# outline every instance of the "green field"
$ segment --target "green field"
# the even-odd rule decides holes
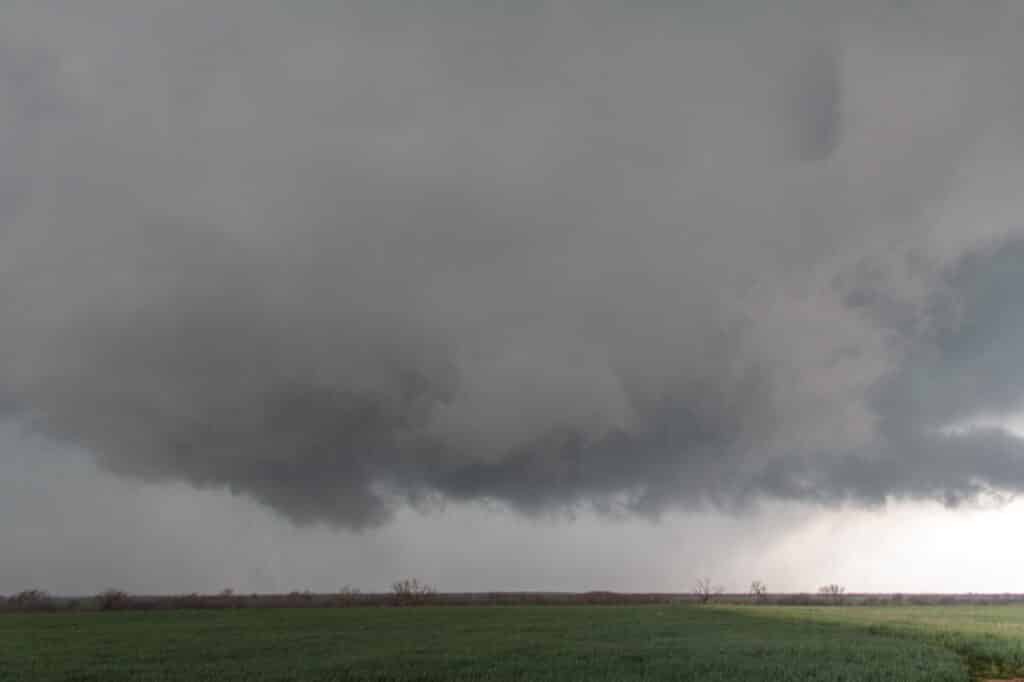
[[[878,634],[934,643],[957,653],[966,661],[974,675],[1006,676],[1024,673],[1024,606],[1007,605],[1001,606],[946,606],[816,607],[737,607],[733,609],[736,613],[754,614],[762,618],[774,618],[787,622],[817,622],[859,627]]]
[[[9,614],[0,615],[0,681],[249,680],[260,681],[431,680],[570,680],[847,681],[964,681],[981,672],[1009,672],[1023,661],[1024,607],[710,607],[666,606],[456,607],[308,609]]]

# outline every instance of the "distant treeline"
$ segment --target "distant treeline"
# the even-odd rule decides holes
[[[348,589],[335,593],[292,592],[285,594],[237,594],[229,590],[216,594],[163,595],[132,595],[113,589],[92,597],[68,597],[54,596],[39,590],[31,590],[0,599],[0,611],[26,612],[202,609],[384,607],[437,605],[441,606],[600,605],[699,604],[703,601],[700,595],[687,593],[621,593],[602,591],[575,593],[549,592],[504,592],[444,593],[429,591],[393,591],[389,593],[363,593]],[[995,604],[1024,603],[1024,594],[906,594],[850,593],[843,596],[842,604],[849,606]],[[834,605],[836,600],[818,593],[781,593],[760,595],[726,593],[714,596],[713,604]]]

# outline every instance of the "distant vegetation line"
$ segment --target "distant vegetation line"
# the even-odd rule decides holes
[[[21,612],[206,609],[261,608],[312,608],[422,606],[589,605],[701,604],[711,603],[736,605],[801,606],[847,605],[852,606],[913,605],[956,605],[965,604],[988,605],[1024,603],[1024,593],[844,593],[840,601],[835,594],[821,591],[814,593],[716,593],[712,596],[700,593],[629,593],[605,591],[571,592],[520,591],[516,592],[437,592],[427,585],[413,581],[399,581],[390,592],[365,593],[349,588],[332,593],[317,593],[306,591],[275,594],[240,594],[227,590],[214,594],[154,595],[134,595],[118,590],[108,590],[97,595],[85,597],[55,596],[41,590],[28,590],[6,598],[0,597],[0,611]]]

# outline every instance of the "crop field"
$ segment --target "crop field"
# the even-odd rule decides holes
[[[734,607],[735,612],[753,614],[761,618],[776,618],[785,622],[819,622],[864,628],[873,633],[934,643],[957,653],[966,661],[976,676],[989,675],[997,677],[1024,673],[1024,606],[1016,605],[987,606],[971,605],[946,606],[816,607],[780,607],[776,606]]]
[[[979,676],[1008,675],[1021,665],[1024,607],[742,607],[667,605],[641,606],[569,606],[259,609],[184,611],[67,612],[0,615],[0,681],[89,681],[326,681],[649,680],[880,682],[963,682]]]

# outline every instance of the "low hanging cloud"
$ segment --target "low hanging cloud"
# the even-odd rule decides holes
[[[710,503],[735,510],[768,498],[877,503],[891,497],[934,498],[958,504],[986,491],[1024,489],[1024,448],[1007,432],[948,427],[1020,409],[1024,379],[1016,353],[1024,339],[1024,241],[1018,188],[1024,180],[1024,132],[1015,3],[884,2],[739,2],[673,7],[548,0],[512,7],[449,0],[321,3],[219,0],[170,8],[156,2],[33,0],[0,9],[0,374],[4,403],[41,431],[84,448],[108,471],[145,480],[178,480],[253,497],[294,521],[364,528],[386,521],[399,506],[446,499],[499,501],[529,513],[578,505],[643,514]]]

